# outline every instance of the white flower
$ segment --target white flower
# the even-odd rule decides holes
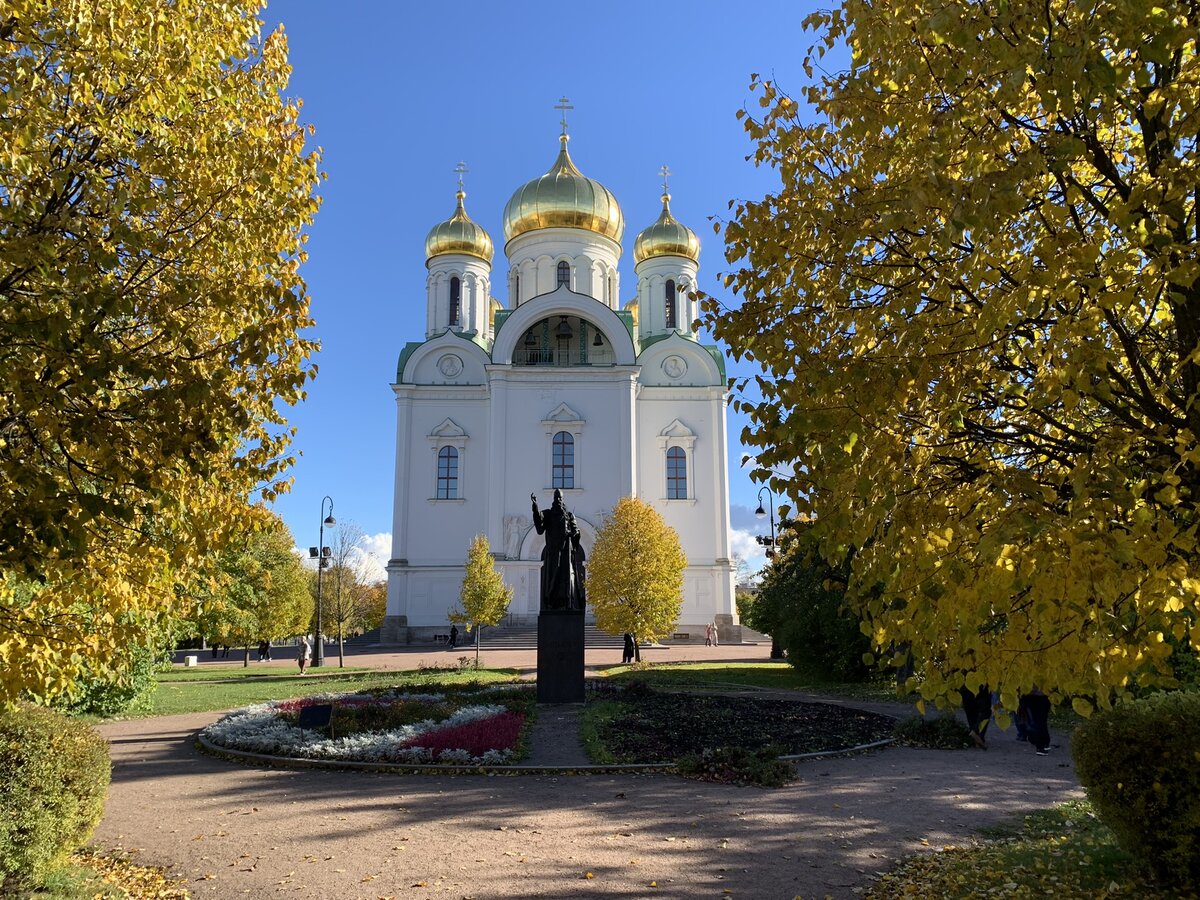
[[[444,720],[428,719],[385,732],[365,732],[343,737],[326,738],[319,732],[291,725],[279,718],[279,707],[292,705],[295,701],[279,701],[252,705],[232,712],[203,730],[202,734],[212,743],[225,748],[290,757],[352,761],[397,761],[411,763],[433,762],[432,750],[418,746],[404,746],[433,731],[486,719],[504,712],[506,707],[496,704],[480,704],[463,707]],[[356,694],[321,694],[308,697],[306,705],[312,705],[312,700],[352,704],[372,702],[387,703],[401,701],[435,703],[445,700],[445,695],[433,693],[419,694],[392,692],[378,695]],[[504,762],[513,756],[510,751],[491,750],[478,759],[462,748],[442,752],[440,759],[451,763]]]

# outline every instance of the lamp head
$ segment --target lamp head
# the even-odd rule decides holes
[[[336,520],[331,513],[324,521],[323,524],[330,527],[336,525]]]
[[[766,512],[761,503],[761,501],[755,511],[755,516],[760,519],[766,517]]]

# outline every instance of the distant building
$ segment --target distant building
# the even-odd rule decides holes
[[[426,339],[404,346],[396,375],[397,442],[392,560],[388,564],[388,601],[383,638],[395,642],[422,641],[446,629],[448,610],[456,605],[468,546],[475,533],[486,533],[506,582],[514,588],[510,620],[530,624],[538,617],[541,539],[531,527],[530,492],[546,508],[556,487],[577,518],[588,554],[604,515],[623,496],[635,495],[653,505],[679,534],[689,561],[679,630],[701,640],[705,623],[717,622],[723,640],[738,640],[729,521],[724,359],[716,347],[700,345],[691,326],[698,312],[690,293],[696,284],[700,246],[696,235],[672,216],[664,184],[662,214],[634,239],[637,297],[622,305],[617,267],[624,230],[621,208],[606,187],[580,173],[568,154],[566,133],[550,171],[517,189],[504,210],[507,306],[492,296],[493,240],[466,212],[461,180],[454,215],[431,230],[427,239]]]

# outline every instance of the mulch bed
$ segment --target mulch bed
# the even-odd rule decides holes
[[[598,733],[607,750],[621,763],[673,760],[685,754],[733,746],[754,750],[773,745],[784,755],[842,750],[892,737],[895,722],[883,715],[826,704],[766,697],[664,692],[643,689],[623,692],[602,698],[620,704],[620,714],[600,727]]]

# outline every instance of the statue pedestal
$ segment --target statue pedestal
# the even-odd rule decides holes
[[[584,611],[552,611],[542,610],[538,618],[537,671],[537,702],[542,703],[584,703]]]

